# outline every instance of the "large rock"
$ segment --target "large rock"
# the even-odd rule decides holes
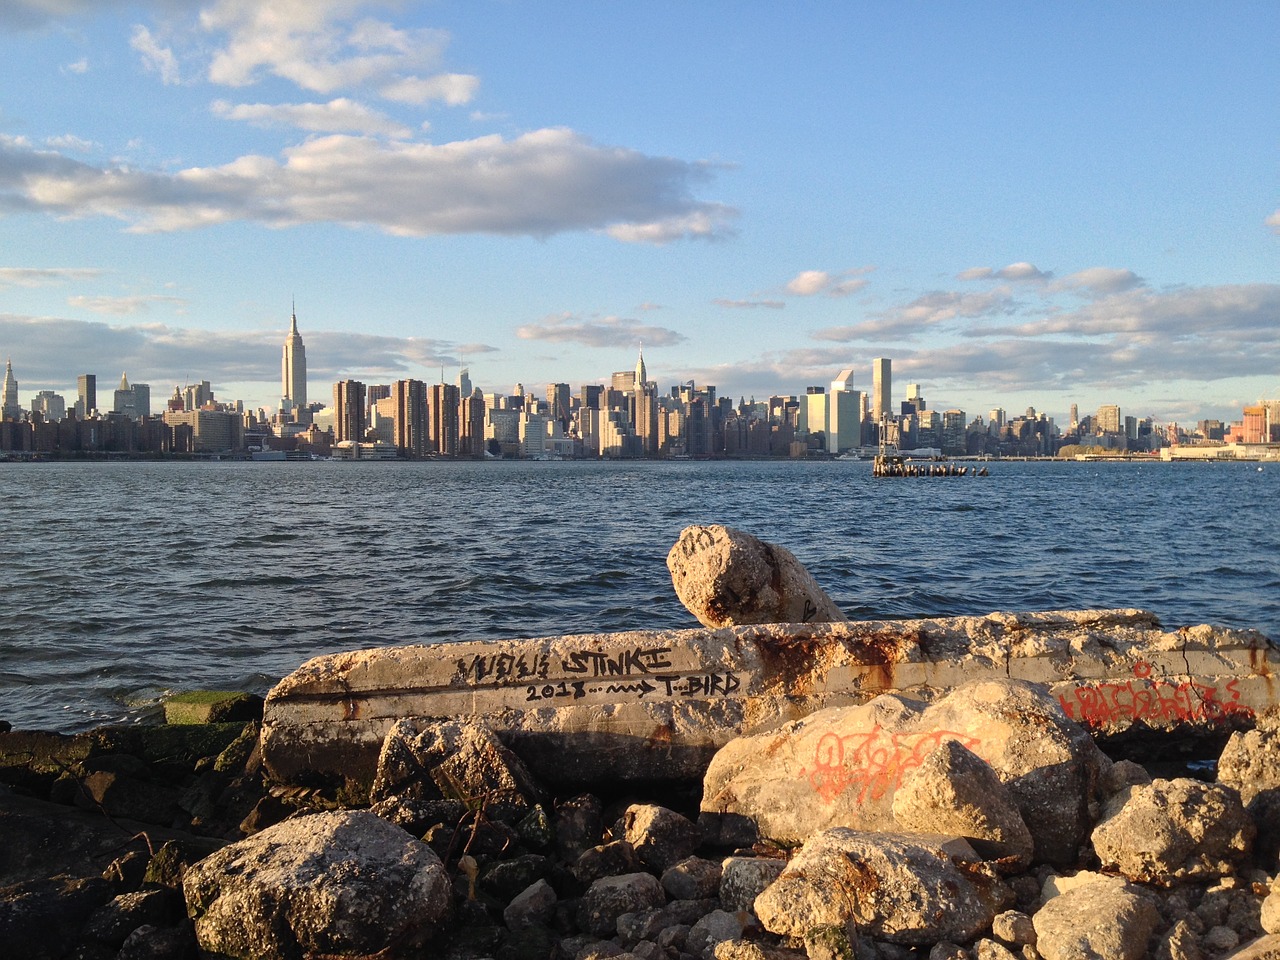
[[[1007,791],[1031,834],[1038,860],[1073,862],[1092,825],[1091,804],[1098,798],[1100,778],[1109,762],[1082,728],[1065,718],[1056,701],[1041,688],[1015,681],[981,681],[959,688],[933,706],[886,694],[864,706],[824,710],[771,733],[741,738],[727,745],[715,756],[705,776],[702,809],[710,821],[748,817],[764,837],[787,842],[801,841],[820,830],[841,825],[867,830],[919,829],[918,804],[902,803],[908,823],[897,820],[894,804],[897,791],[946,741],[955,741],[986,762]],[[1012,821],[1001,830],[1016,831]]]
[[[434,722],[404,720],[394,725],[384,741],[370,797],[371,803],[387,808],[375,811],[383,815],[396,811],[389,819],[413,821],[415,812],[442,802],[458,806],[449,821],[456,821],[462,810],[483,807],[487,816],[509,821],[521,818],[541,799],[540,790],[521,760],[503,745],[483,721],[467,718]]]
[[[300,960],[302,956],[361,957],[385,951],[387,957],[397,956],[429,938],[449,916],[452,889],[438,857],[427,845],[371,813],[339,811],[291,819],[223,849],[188,869],[183,884],[188,913],[194,922],[199,946],[204,953],[246,960]]]
[[[1273,715],[1262,719],[1256,729],[1233,733],[1220,755],[1217,771],[1218,782],[1234,787],[1239,791],[1242,802],[1248,805],[1259,793],[1280,788],[1280,718]]]
[[[706,627],[769,623],[842,622],[848,620],[822,588],[789,550],[766,542],[744,532],[720,525],[698,525],[685,528],[666,558],[675,592],[687,609]]]
[[[347,787],[353,796],[368,794],[385,734],[399,719],[483,717],[500,739],[525,760],[533,774],[549,784],[589,784],[630,780],[698,779],[715,751],[736,736],[759,732],[826,707],[860,704],[888,691],[930,701],[971,680],[1011,678],[1046,684],[1069,716],[1106,735],[1133,728],[1225,732],[1278,699],[1271,675],[1280,670],[1280,659],[1268,640],[1255,632],[1202,627],[1165,631],[1151,614],[1133,609],[845,623],[771,624],[725,628],[580,635],[504,641],[443,643],[338,654],[309,661],[277,685],[267,698],[262,735],[264,768],[271,780],[288,785]]]
[[[906,945],[928,945],[944,940],[967,942],[989,927],[995,915],[1013,898],[1001,882],[975,868],[978,854],[954,842],[947,851],[927,837],[865,833],[837,827],[812,837],[770,886],[755,899],[755,911],[766,930],[789,937],[802,937],[819,927],[852,927],[873,938]]]
[[[1011,794],[988,764],[957,740],[951,738],[935,748],[895,791],[892,806],[894,818],[902,828],[911,832],[961,836],[973,843],[984,842],[996,858],[1010,861],[1011,867],[1024,867],[1030,864],[1033,852],[1032,837]]]
[[[1074,888],[1049,900],[1032,918],[1037,937],[1036,948],[1045,960],[1141,960],[1148,955],[1148,941],[1160,922],[1159,913],[1151,898],[1139,889],[1116,878],[1101,878]]]
[[[1248,854],[1255,830],[1234,788],[1183,778],[1172,780],[1157,779],[1150,784],[1127,788],[1108,802],[1108,814],[1092,833],[1093,846],[1104,869],[1113,868],[1130,880],[1167,887],[1183,881],[1212,879],[1232,873],[1239,862]]]

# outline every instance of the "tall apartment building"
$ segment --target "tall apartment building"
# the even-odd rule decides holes
[[[484,395],[480,390],[474,390],[468,395],[462,396],[459,408],[459,456],[481,459],[485,454],[486,442],[485,432],[486,410]]]
[[[432,385],[430,389],[429,409],[430,439],[435,451],[440,455],[452,457],[458,455],[459,429],[459,411],[460,401],[458,387],[452,384],[441,383]]]
[[[400,456],[414,458],[424,457],[430,450],[428,407],[426,383],[413,379],[404,379],[391,384],[391,397],[394,407],[394,442]]]
[[[1095,420],[1096,429],[1102,433],[1120,433],[1122,429],[1121,411],[1119,405],[1104,405],[1098,408]]]
[[[862,444],[862,416],[863,394],[853,387],[854,375],[853,368],[846,368],[831,382],[828,414],[829,450],[833,453],[843,453]]]
[[[364,440],[365,426],[365,384],[355,380],[345,380],[334,383],[334,443],[352,441],[358,444]]]
[[[571,398],[570,385],[566,383],[548,383],[547,388],[547,400],[550,410],[550,416],[561,423],[563,430],[568,431],[571,420]]]

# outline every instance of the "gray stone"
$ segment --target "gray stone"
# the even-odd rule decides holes
[[[197,945],[191,927],[186,925],[171,927],[157,926],[147,924],[133,931],[125,940],[114,960],[186,960],[197,956]]]
[[[1247,731],[1238,731],[1232,734],[1218,760],[1217,781],[1238,789],[1243,804],[1249,804],[1261,791],[1280,788],[1280,730],[1275,723]]]
[[[755,898],[779,877],[786,865],[785,860],[771,858],[731,856],[721,862],[721,879],[719,889],[719,897],[724,908],[733,911],[754,911]]]
[[[1135,887],[1115,878],[1101,878],[1076,887],[1051,899],[1035,914],[1033,921],[1037,937],[1036,948],[1045,960],[1142,960],[1147,954],[1148,942],[1160,921],[1159,913],[1152,900]]]
[[[723,910],[713,910],[693,923],[686,938],[686,951],[705,960],[712,960],[716,945],[722,942],[736,939],[742,935],[744,927],[742,920],[736,915]]]
[[[623,818],[626,841],[630,843],[643,864],[660,873],[694,852],[702,841],[702,834],[697,824],[669,809],[655,804],[633,804],[626,809]]]
[[[535,926],[549,924],[554,914],[558,899],[553,887],[544,879],[539,879],[514,898],[503,911],[503,920],[509,929],[516,932]]]
[[[786,843],[798,842],[826,827],[844,825],[863,830],[902,830],[893,808],[897,788],[944,742],[956,740],[987,763],[1007,789],[1032,836],[1037,860],[1073,863],[1092,826],[1101,775],[1109,762],[1084,729],[1064,716],[1058,702],[1041,687],[1008,679],[967,683],[932,705],[884,694],[864,706],[827,709],[768,733],[733,741],[716,754],[704,778],[702,809],[708,815],[744,816],[754,821],[762,835]]]
[[[859,949],[859,942],[856,932],[849,927],[837,924],[827,924],[808,930],[803,938],[807,960],[860,960],[868,952]]]
[[[666,558],[675,592],[686,608],[705,626],[712,628],[747,624],[780,623],[840,622],[848,620],[790,550],[761,540],[748,533],[720,525],[686,527]]]
[[[910,832],[955,835],[974,841],[986,841],[992,848],[991,857],[1010,861],[1011,870],[1030,865],[1033,849],[1032,837],[1011,794],[988,764],[957,740],[950,739],[937,746],[915,770],[908,774],[893,796],[892,813],[899,827]]]
[[[367,811],[322,813],[288,820],[223,849],[187,869],[183,885],[189,917],[193,918],[201,951],[246,960],[293,960],[301,954],[364,955],[428,940],[448,917],[451,905],[451,886],[438,858],[427,845]]]
[[[261,720],[264,699],[257,695],[240,691],[222,691],[198,690],[175,694],[167,698],[164,703],[165,723],[179,725]]]
[[[93,913],[111,898],[111,886],[100,878],[74,878],[66,876],[55,876],[0,888],[0,944],[7,955],[25,960],[60,960],[75,942],[76,935]]]
[[[394,799],[412,804],[442,800],[459,802],[469,809],[482,808],[489,818],[511,821],[524,817],[541,798],[541,792],[521,760],[501,743],[485,723],[471,719],[428,722],[401,720],[390,729],[382,747],[369,800],[377,804]]]
[[[618,876],[605,877],[593,882],[584,895],[579,907],[578,918],[579,927],[585,931],[599,937],[613,936],[617,931],[618,918],[624,915],[663,905],[666,899],[660,883],[657,878],[647,873],[631,873]]]
[[[665,870],[660,878],[664,889],[669,897],[674,900],[698,900],[712,898],[718,896],[722,875],[721,863],[697,857],[689,857],[674,864]]]
[[[578,881],[588,885],[601,878],[636,872],[641,869],[640,860],[631,844],[625,840],[616,840],[592,848],[582,853],[572,867],[573,874]]]
[[[97,941],[119,948],[133,931],[145,925],[169,925],[183,915],[181,899],[174,891],[167,888],[157,888],[118,895],[111,901],[94,912],[85,928],[86,935]]]
[[[603,820],[600,800],[592,794],[581,794],[556,805],[554,816],[554,842],[559,856],[564,862],[572,864],[586,851],[600,844],[603,836]]]
[[[1200,940],[1203,948],[1214,953],[1224,953],[1240,945],[1240,935],[1230,927],[1225,926],[1216,926],[1207,931]]]
[[[1036,935],[1032,918],[1027,914],[1012,909],[996,915],[993,919],[991,931],[993,937],[1009,948],[1015,948],[1036,943]]]
[[[1274,703],[1280,694],[1270,677],[1280,669],[1280,655],[1261,633],[1203,626],[1165,630],[1151,613],[1135,610],[1093,610],[848,623],[796,623],[431,644],[337,654],[309,661],[276,685],[267,698],[262,734],[263,769],[271,783],[341,787],[353,798],[368,794],[385,734],[400,718],[479,717],[548,784],[699,778],[715,751],[734,737],[761,732],[826,707],[864,703],[886,691],[932,700],[962,684],[986,678],[1013,678],[1045,684],[1067,715],[1095,730],[1115,736],[1135,726],[1217,734]]]
[[[927,838],[899,835],[861,833],[844,828],[833,828],[811,838],[785,868],[777,880],[755,900],[755,910],[765,928],[777,934],[800,937],[817,927],[856,925],[859,932],[878,940],[916,946],[944,941],[967,942],[989,927],[993,918],[1011,898],[1008,890],[994,877],[982,873],[977,856],[970,848],[965,869],[956,866],[965,851],[956,843],[946,852]]]
[[[969,960],[969,955],[964,948],[949,941],[941,941],[932,947],[928,955],[928,960]]]
[[[1131,787],[1117,795],[1107,806],[1111,814],[1092,831],[1093,846],[1104,868],[1114,868],[1130,880],[1166,886],[1182,881],[1211,879],[1230,873],[1248,853],[1255,829],[1234,788],[1184,778],[1173,780],[1156,780],[1147,785]]]

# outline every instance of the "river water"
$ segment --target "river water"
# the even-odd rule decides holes
[[[144,720],[168,692],[197,688],[265,690],[311,656],[371,646],[696,625],[672,591],[664,557],[684,526],[725,522],[790,548],[853,618],[892,618],[1093,607],[1141,607],[1155,612],[1167,626],[1208,623],[1255,628],[1280,641],[1280,468],[1271,464],[995,463],[988,478],[874,479],[867,462],[829,462],[296,463],[188,462],[0,464],[0,716],[18,728],[81,729],[98,723]]]

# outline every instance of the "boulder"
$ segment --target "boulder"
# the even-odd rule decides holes
[[[1114,869],[1130,880],[1167,887],[1182,881],[1212,879],[1232,873],[1238,863],[1248,855],[1255,829],[1234,788],[1183,778],[1172,780],[1158,779],[1149,784],[1127,788],[1109,801],[1106,816],[1093,831],[1092,843],[1104,869]]]
[[[742,738],[727,745],[714,758],[705,776],[702,809],[709,817],[749,817],[763,836],[783,842],[801,841],[820,830],[841,824],[863,830],[908,830],[895,816],[895,793],[943,743],[954,740],[987,763],[1008,792],[1032,838],[1037,859],[1072,863],[1092,826],[1091,804],[1096,801],[1101,775],[1109,762],[1084,730],[1064,716],[1058,703],[1041,687],[1004,679],[965,684],[932,706],[887,694],[863,706],[827,709],[767,734]],[[912,823],[920,822],[919,806],[904,800],[903,807]]]
[[[541,797],[541,792],[522,761],[503,745],[483,721],[469,718],[434,722],[403,720],[392,726],[382,746],[370,796],[377,812],[396,822],[416,819],[416,811],[425,808],[436,814],[442,807],[456,810],[447,822],[455,822],[462,811],[482,809],[489,818],[511,822],[526,816]]]
[[[1280,788],[1280,722],[1273,716],[1260,723],[1256,729],[1235,732],[1230,737],[1219,758],[1217,770],[1217,782],[1233,787],[1239,791],[1241,801],[1248,806],[1259,793]]]
[[[100,878],[78,878],[61,875],[0,887],[0,939],[5,955],[26,960],[60,960],[76,942],[79,932],[96,910],[112,899],[112,885]]]
[[[663,905],[667,901],[658,878],[647,873],[631,873],[597,879],[582,897],[578,912],[578,925],[585,932],[602,937],[616,935],[619,916]]]
[[[1152,899],[1140,889],[1117,878],[1103,877],[1076,887],[1049,900],[1032,918],[1037,938],[1036,948],[1044,960],[1143,960],[1147,955],[1148,941],[1160,922],[1160,915]]]
[[[697,900],[714,898],[718,895],[722,877],[722,867],[720,863],[697,857],[688,857],[667,868],[660,877],[663,888],[669,897],[674,900]]]
[[[655,804],[632,804],[626,810],[623,817],[625,841],[629,842],[642,863],[659,874],[671,866],[691,855],[703,839],[698,825],[670,809]]]
[[[1280,960],[1280,934],[1269,934],[1249,942],[1227,956],[1223,960]]]
[[[913,946],[930,945],[943,940],[967,943],[987,928],[1012,897],[1006,886],[977,868],[979,857],[968,845],[951,843],[946,850],[931,838],[883,833],[863,833],[845,828],[833,828],[810,838],[777,878],[755,901],[755,911],[766,930],[788,937],[803,937],[810,931],[827,926],[851,927],[875,939]]]
[[[1255,632],[1201,626],[1165,631],[1152,614],[1137,610],[1093,610],[848,623],[793,623],[431,644],[336,654],[309,661],[273,688],[264,707],[262,754],[265,774],[274,784],[344,789],[351,798],[367,797],[385,735],[399,719],[481,717],[543,783],[574,786],[639,781],[699,779],[714,752],[734,737],[761,732],[827,707],[865,703],[887,691],[929,702],[972,680],[1010,678],[1045,684],[1068,716],[1107,736],[1154,729],[1225,735],[1280,698],[1270,675],[1280,671],[1280,658],[1268,639]]]
[[[746,624],[780,623],[841,622],[847,620],[824,590],[788,549],[761,540],[748,533],[720,525],[696,525],[685,528],[666,558],[675,592],[687,609],[705,626],[713,628]]]
[[[908,774],[894,794],[892,805],[893,816],[900,828],[909,832],[953,835],[966,838],[978,848],[980,842],[990,847],[989,857],[1009,861],[1011,869],[1030,865],[1033,849],[1032,837],[1011,794],[989,765],[957,740],[950,739],[937,746],[915,770]]]
[[[300,817],[282,822],[250,838],[228,846],[187,869],[183,885],[188,914],[194,922],[200,949],[205,953],[246,960],[295,960],[305,954],[357,957],[385,951],[389,957],[408,950],[432,936],[450,914],[451,887],[442,865],[429,846],[371,813],[338,811]]]
[[[515,933],[536,926],[546,926],[554,915],[558,898],[553,888],[545,879],[540,879],[512,899],[503,912],[503,919],[508,928]]]
[[[723,906],[730,911],[753,911],[756,898],[779,877],[786,865],[786,860],[758,857],[732,856],[722,860],[719,897]]]

